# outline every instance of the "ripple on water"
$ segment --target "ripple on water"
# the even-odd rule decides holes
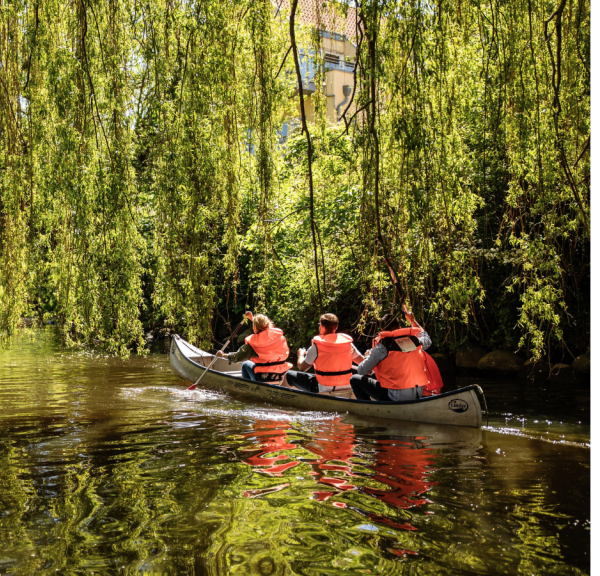
[[[66,353],[54,343],[39,341],[0,353],[0,366],[11,366],[0,378],[0,574],[114,573],[157,574],[303,574],[484,573],[491,574],[530,573],[583,574],[589,572],[589,452],[585,429],[550,418],[533,418],[497,407],[488,428],[477,430],[412,424],[384,425],[329,413],[299,412],[266,405],[250,405],[221,393],[203,390],[185,391],[185,384],[170,372],[166,354],[124,362],[94,354]],[[42,366],[43,378],[31,378],[32,373]]]

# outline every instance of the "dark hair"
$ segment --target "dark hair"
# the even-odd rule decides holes
[[[392,331],[396,330],[400,328],[400,324],[398,318],[392,314],[388,313],[381,319],[381,327],[382,331]]]
[[[327,333],[332,333],[339,325],[339,321],[336,315],[329,313],[325,313],[320,318],[320,323],[325,329]]]

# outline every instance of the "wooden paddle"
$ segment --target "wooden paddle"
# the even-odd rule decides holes
[[[391,277],[394,283],[395,290],[398,295],[400,299],[400,305],[404,305],[405,297],[402,291],[398,282],[397,276],[393,267],[392,263],[390,259],[384,256],[384,261],[388,268]]]
[[[252,313],[248,311],[244,314],[244,319],[236,329],[221,349],[220,352],[224,352],[228,345],[235,335],[239,330],[246,322],[246,318],[252,320]],[[195,390],[197,386],[204,376],[211,368],[219,356],[215,355],[213,359],[209,365],[200,376],[196,382],[186,390]]]

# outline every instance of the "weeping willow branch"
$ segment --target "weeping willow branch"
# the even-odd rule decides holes
[[[370,106],[368,122],[369,126],[368,130],[373,142],[373,190],[375,205],[376,228],[378,241],[383,251],[385,260],[390,277],[400,300],[399,305],[400,310],[405,300],[405,295],[397,281],[398,275],[389,256],[387,245],[383,237],[381,224],[379,191],[380,185],[380,147],[378,131],[376,126],[377,118],[377,99],[378,95],[377,88],[377,32],[379,25],[378,5],[375,1],[370,10],[363,12],[366,3],[362,4],[360,16],[367,42],[369,58],[369,68],[367,72],[368,84],[370,92]]]
[[[562,109],[560,99],[560,89],[562,77],[561,62],[562,38],[562,15],[566,5],[567,0],[561,0],[561,2],[556,10],[544,23],[544,35],[551,61],[552,67],[552,83],[554,94],[554,99],[552,104],[554,111],[554,123],[556,140],[559,152],[561,166],[578,205],[586,230],[589,236],[589,227],[587,214],[573,178],[565,152],[559,128],[559,119]],[[556,59],[555,59],[550,41],[548,29],[550,22],[556,18],[555,26],[556,42]]]
[[[303,85],[295,33],[295,19],[298,0],[293,0],[292,2],[289,26],[290,36],[294,59],[297,80],[301,114],[302,132],[305,134],[307,143],[307,154],[309,189],[309,205],[311,229],[313,244],[314,261],[318,296],[319,304],[322,311],[323,303],[319,278],[317,246],[317,242],[315,228],[314,205],[314,194],[313,179],[312,160],[313,152],[311,138],[307,123],[304,101]]]

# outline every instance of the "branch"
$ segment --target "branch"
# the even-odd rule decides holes
[[[368,46],[370,69],[369,73],[370,103],[369,132],[373,138],[374,148],[373,154],[374,158],[374,190],[375,210],[377,233],[377,238],[382,248],[385,260],[389,270],[396,291],[400,300],[400,308],[404,303],[405,297],[400,288],[397,279],[397,274],[392,265],[383,237],[381,228],[379,198],[380,168],[379,170],[380,157],[379,140],[376,125],[376,114],[377,110],[376,105],[377,99],[376,72],[377,63],[376,58],[377,26],[373,26],[371,31],[367,25],[365,30]],[[377,9],[375,4],[375,12],[374,19],[377,20]],[[361,12],[361,21],[366,24],[365,19]]]
[[[562,110],[560,102],[561,66],[562,30],[562,14],[566,5],[567,0],[562,0],[559,6],[556,10],[544,23],[544,35],[552,65],[552,84],[554,92],[553,109],[554,107],[554,125],[561,166],[568,184],[572,191],[576,201],[580,209],[584,225],[589,236],[589,227],[586,212],[584,208],[583,203],[571,174],[563,144],[559,132],[559,117]],[[556,63],[550,42],[548,31],[549,23],[556,17],[555,31],[556,33]]]
[[[371,100],[370,100],[365,104],[353,114],[349,121],[344,120],[346,123],[346,127],[342,133],[333,140],[334,143],[336,141],[348,132],[349,127],[356,116],[371,105]]]
[[[30,52],[27,67],[27,75],[26,82],[24,87],[24,91],[26,91],[29,85],[31,64],[32,64],[33,52],[35,50],[37,43],[37,33],[39,25],[39,2],[36,2],[35,7],[35,26],[32,45],[32,48]]]
[[[298,90],[300,101],[300,106],[302,126],[302,133],[306,133],[308,166],[310,220],[313,244],[314,258],[317,286],[318,297],[321,310],[323,309],[323,303],[320,286],[318,263],[317,245],[314,218],[314,195],[312,165],[312,144],[309,130],[307,125],[302,82],[302,77],[300,67],[294,27],[298,0],[293,0],[292,3],[289,25],[290,29],[290,37],[293,53],[298,85]]]
[[[573,168],[575,168],[579,162],[590,145],[590,142],[591,136],[588,136],[588,137],[581,152],[578,157],[573,166]]]
[[[345,132],[347,132],[349,126],[353,119],[356,114],[351,118],[350,122],[347,122],[345,116],[353,102],[356,90],[357,85],[356,80],[357,71],[360,64],[360,57],[361,47],[364,36],[361,24],[362,20],[362,16],[360,22],[358,17],[359,11],[358,9],[355,9],[356,19],[356,28],[360,33],[360,38],[357,46],[355,67],[353,73],[353,86],[354,88],[349,102],[338,122],[343,119],[346,125]]]
[[[287,51],[279,69],[274,79],[275,80],[277,79],[284,65],[289,54],[292,49],[292,48],[291,44]]]
[[[22,134],[16,115],[14,111],[9,93],[5,82],[3,78],[1,73],[0,75],[0,79],[6,93],[7,99],[10,109],[12,115],[15,122],[15,127],[21,140],[23,145],[27,148],[27,143]]]

